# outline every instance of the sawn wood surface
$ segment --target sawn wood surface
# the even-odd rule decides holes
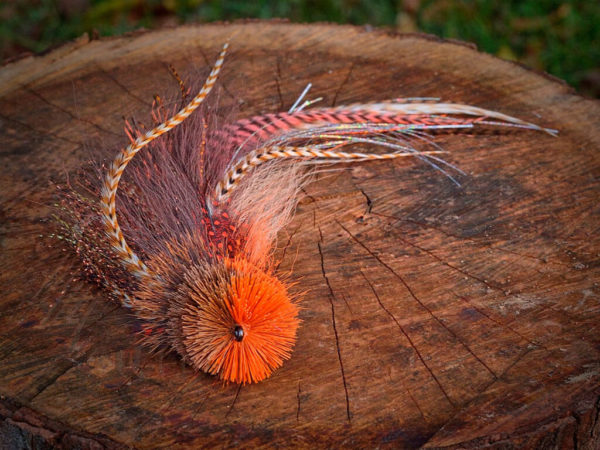
[[[468,45],[415,35],[399,35],[347,26],[252,22],[181,27],[90,41],[86,37],[42,55],[6,64],[0,70],[1,233],[0,270],[0,438],[6,448],[55,446],[169,448],[276,446],[282,447],[595,448],[600,444],[600,135],[599,102],[583,99],[558,80],[482,53]],[[175,96],[179,88],[167,68],[170,63],[185,80],[203,79],[227,38],[232,46],[219,83],[223,105],[237,104],[240,117],[288,109],[309,81],[314,85],[309,97],[323,97],[323,106],[404,97],[436,97],[496,110],[560,131],[558,137],[527,131],[436,136],[451,161],[467,173],[460,188],[427,165],[410,160],[358,164],[318,175],[304,193],[295,217],[279,238],[280,271],[295,282],[294,292],[303,292],[301,326],[292,358],[267,381],[248,386],[225,385],[180,363],[176,356],[156,357],[137,346],[134,325],[126,310],[108,301],[103,291],[79,279],[77,258],[51,236],[55,186],[94,157],[94,149],[125,146],[124,117],[148,123],[152,98]]]

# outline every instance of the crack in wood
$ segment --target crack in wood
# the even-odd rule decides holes
[[[279,80],[283,77],[281,77],[280,62],[279,55],[277,55],[275,59],[276,61],[276,73],[275,82],[278,95],[280,103],[279,107],[280,111],[284,111],[284,103]]]
[[[495,290],[506,296],[508,295],[506,290],[489,282],[486,280],[471,274],[456,266],[445,261],[436,255],[431,251],[409,241],[397,235],[397,238],[407,244],[427,254],[442,264],[464,275],[485,285],[487,288]],[[553,308],[552,305],[547,304],[540,308],[534,311],[538,313],[547,309],[563,314],[568,314],[564,311],[559,311]],[[512,294],[517,294],[521,292],[515,290]]]
[[[511,250],[483,243],[475,239],[469,237],[465,237],[448,232],[440,228],[425,222],[421,222],[413,219],[401,218],[391,215],[387,215],[382,213],[374,212],[371,214],[381,217],[395,220],[399,222],[411,223],[426,228],[434,230],[441,233],[446,236],[462,241],[466,241],[474,243],[483,248],[515,255],[524,258],[531,259],[544,264],[553,264],[565,267],[571,267],[570,265],[561,262],[548,260],[531,255],[521,253]]]
[[[341,91],[343,88],[348,82],[355,66],[355,62],[352,62],[348,71],[344,79],[336,90],[332,101],[331,107],[335,107],[337,102],[338,96]]]
[[[70,277],[72,270],[76,268],[76,261],[70,261],[68,265],[64,266],[58,266],[57,268],[44,278],[44,280],[39,288],[30,298],[30,302],[36,302],[41,296],[41,295],[46,293],[48,289],[57,279],[60,274],[66,272],[67,275],[63,275],[63,280],[60,281],[65,282],[64,278]],[[70,281],[66,281],[66,287],[60,290],[65,293],[70,287],[71,285]],[[46,322],[48,319],[47,315],[42,319],[42,323]]]
[[[594,437],[594,435],[598,430],[598,425],[600,422],[600,397],[598,397],[598,398],[595,405],[595,409],[596,413],[594,417],[592,426],[589,433],[590,439],[591,441]]]
[[[27,397],[27,402],[30,404],[40,395],[47,389],[56,383],[56,381],[64,375],[69,371],[75,367],[85,362],[89,357],[91,353],[91,348],[90,348],[85,352],[78,358],[74,359],[70,358],[66,358],[65,360],[67,364],[49,378],[38,388],[37,392],[28,398]]]
[[[101,314],[98,318],[94,320],[90,323],[79,329],[79,333],[83,330],[87,330],[95,325],[99,322],[103,320],[107,317],[115,312],[120,310],[123,309],[121,305],[114,305],[112,308],[105,312]]]
[[[72,448],[74,443],[81,444],[86,448],[96,448],[127,449],[132,448],[115,439],[99,433],[88,433],[74,429],[69,425],[36,412],[29,407],[13,399],[0,397],[0,421],[0,426],[3,422],[17,427],[24,443],[35,443],[34,448]],[[2,438],[9,438],[10,434],[6,435],[2,434]]]
[[[65,108],[52,102],[47,99],[42,95],[33,89],[25,85],[22,85],[21,88],[27,92],[34,96],[40,100],[44,103],[54,108],[70,117],[72,119],[92,126],[98,130],[112,135],[121,137],[121,134],[105,128],[90,120],[78,117],[74,114]]]
[[[71,367],[61,375],[54,380],[53,384],[63,375],[67,373],[71,369],[87,363],[90,358],[100,358],[118,353],[122,350],[120,349],[112,349],[108,351],[101,353],[93,353],[93,347],[91,347],[80,356],[80,357],[75,359],[71,358],[65,358],[72,363]],[[38,392],[40,393],[35,394],[34,398],[38,396],[42,392]]]
[[[505,294],[505,290],[495,283],[496,282],[492,283],[482,278],[472,274],[454,265],[449,263],[436,255],[431,251],[409,241],[397,235],[396,238],[397,238],[406,244],[421,251],[425,253],[434,259],[447,267],[456,271],[470,278],[483,284],[488,288],[498,291]]]
[[[291,242],[293,238],[301,227],[301,225],[297,226],[290,235],[283,249],[281,257],[275,267],[276,272],[279,268],[285,257],[287,250],[291,244]]]
[[[579,449],[580,447],[578,441],[578,436],[579,430],[581,426],[581,418],[577,412],[573,412],[572,416],[575,420],[576,423],[572,438],[573,440],[573,449]]]
[[[86,320],[94,310],[96,301],[89,302],[85,311],[83,315],[79,321],[73,333],[72,338],[71,349],[74,350],[79,340],[80,335],[83,330],[86,330],[97,323],[101,320],[108,314],[120,308],[120,306],[115,306],[113,309],[106,313],[101,314],[101,316],[90,323],[86,325]]]
[[[187,386],[196,378],[197,374],[193,372],[188,378],[176,391],[174,394],[171,394],[169,401],[164,404],[159,410],[155,412],[151,411],[154,415],[161,416],[180,398],[185,387]],[[136,428],[134,436],[134,442],[139,441],[141,435],[145,430],[144,430],[146,426],[155,418],[151,416],[146,420],[144,421]]]
[[[372,200],[370,198],[363,189],[359,187],[359,190],[365,198],[367,205],[367,207],[366,214],[370,214],[372,210],[373,204]]]
[[[303,187],[300,189],[304,196],[311,200],[312,203],[316,203],[317,201],[315,197],[308,193],[304,187]],[[316,226],[317,225],[313,226],[316,227]]]
[[[421,416],[426,423],[429,423],[429,421],[425,415],[421,408],[409,389],[405,386],[404,387],[404,388],[407,394],[413,403],[414,403],[418,410]]]
[[[408,334],[393,314],[385,307],[371,282],[361,270],[359,270],[368,284],[376,299],[381,308],[387,313],[394,322],[405,337],[421,362],[437,385],[447,400],[454,409],[456,406],[449,396],[439,380],[425,361],[422,355]],[[424,413],[411,395],[413,401],[423,417],[425,419]]]
[[[350,314],[352,315],[353,313],[347,298],[344,292],[341,292],[341,296]]]
[[[116,391],[119,392],[124,388],[132,383],[136,379],[145,379],[140,375],[149,363],[155,359],[155,355],[149,356],[151,357],[146,357],[146,359],[139,362],[135,361],[137,359],[134,354],[132,369],[134,367],[133,374],[126,378],[121,384],[117,386]],[[162,363],[162,359],[158,362]]]
[[[227,418],[231,412],[232,412],[237,401],[242,388],[242,384],[238,385],[235,396],[232,402],[225,415],[225,418]]]
[[[433,311],[418,298],[413,290],[406,282],[402,276],[395,271],[392,267],[388,265],[363,243],[338,221],[336,220],[339,226],[356,242],[360,245],[373,257],[394,275],[399,280],[409,293],[414,300],[437,322],[458,342],[495,378],[497,378],[497,376],[488,365],[479,358],[462,339],[461,339],[445,324],[433,312]]]
[[[70,370],[78,364],[72,361],[67,361],[69,362],[58,371],[50,377],[43,382],[40,386],[38,386],[37,392],[27,398],[27,402],[30,404],[41,394],[47,389],[55,383],[58,379],[64,375]]]
[[[519,337],[529,344],[538,347],[548,350],[544,345],[538,342],[529,339],[513,328],[508,325],[501,322],[495,319],[486,313],[468,300],[463,296],[459,295],[453,291],[452,293],[453,295],[464,302],[476,311],[481,315],[502,328],[506,329]]]
[[[345,375],[341,352],[338,333],[336,324],[334,303],[335,295],[329,280],[326,274],[324,262],[324,257],[321,245],[323,238],[321,229],[319,227],[319,231],[321,242],[317,242],[320,257],[322,274],[329,291],[329,299],[331,307],[331,315],[333,328],[336,344],[336,346],[341,373],[345,393],[347,420],[351,423],[351,417],[349,397],[347,383]]]
[[[47,136],[81,147],[82,144],[80,143],[58,135],[52,132],[44,130],[45,131],[39,130],[30,125],[25,122],[20,121],[4,115],[0,113],[0,119],[10,122],[23,127],[33,132],[42,136]]]
[[[297,404],[296,417],[296,421],[299,422],[300,409],[301,403],[301,390],[300,381],[298,382],[297,397]]]
[[[479,397],[479,395],[483,393],[487,390],[493,385],[499,381],[503,379],[507,372],[513,367],[525,356],[534,349],[532,348],[527,348],[520,354],[517,357],[510,365],[506,367],[502,373],[498,375],[498,377],[486,385],[482,387],[470,401],[465,404],[461,405],[461,409],[457,409],[454,414],[448,418],[443,425],[439,427],[438,431],[443,429],[447,425],[453,421],[461,412],[469,408],[470,405],[475,403]],[[421,448],[426,448],[428,443],[424,443]]]
[[[15,340],[13,336],[8,334],[0,334],[0,360],[6,360],[10,356],[11,356],[13,352],[20,348],[19,341]],[[3,344],[6,342],[10,342],[10,346]]]
[[[199,405],[199,406],[194,409],[194,413],[191,416],[191,421],[195,421],[197,416],[204,410],[203,408],[206,403],[210,397],[211,390],[208,390],[207,393],[202,400]]]
[[[400,275],[395,273],[391,267],[388,267],[400,280],[405,286],[413,298],[419,302],[435,320],[453,336],[476,360],[487,369],[487,370],[495,379],[497,376],[491,368],[473,352],[466,342],[465,342],[437,317],[433,313],[430,309],[419,300],[416,295]],[[436,259],[437,261],[441,262],[451,268],[453,268],[453,266],[447,263],[440,258],[425,249],[423,249],[419,246],[401,237],[397,236],[399,240],[410,246],[411,246],[425,252]],[[457,269],[461,273],[467,273]]]
[[[145,100],[132,92],[115,77],[114,77],[105,70],[99,66],[99,72],[109,79],[116,85],[120,88],[128,95],[132,98],[136,100],[146,106],[152,108],[152,103]]]

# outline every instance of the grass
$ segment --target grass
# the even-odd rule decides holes
[[[548,72],[565,80],[586,95],[600,98],[600,2],[587,0],[351,0],[294,0],[282,1],[256,0],[252,2],[237,0],[4,0],[0,5],[0,58],[7,59],[25,51],[40,52],[88,32],[104,35],[118,34],[141,27],[152,28],[167,24],[250,18],[286,17],[295,22],[325,21],[391,27],[400,31],[421,31],[437,35],[476,43],[480,49],[507,59],[519,61],[531,67]]]

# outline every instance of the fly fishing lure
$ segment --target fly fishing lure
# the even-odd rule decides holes
[[[105,172],[101,186],[91,189],[102,198],[99,205],[73,193],[68,196],[69,221],[64,222],[70,239],[81,256],[86,272],[140,319],[142,342],[154,349],[175,350],[189,365],[227,381],[246,384],[264,380],[290,356],[299,323],[297,298],[289,293],[288,283],[276,277],[273,251],[276,235],[292,216],[300,188],[307,182],[306,167],[322,163],[385,160],[408,157],[421,159],[454,180],[450,172],[460,170],[438,157],[442,151],[424,133],[434,130],[452,130],[482,126],[507,126],[555,132],[498,112],[470,106],[426,100],[391,101],[324,108],[304,109],[313,102],[301,102],[307,90],[287,113],[267,114],[221,124],[204,101],[215,84],[226,54],[227,43],[199,93],[183,108],[169,117],[159,107],[152,110],[157,127],[145,132],[128,125],[127,131],[132,142],[116,156]],[[128,164],[143,147],[148,147],[129,169],[126,179],[120,183]],[[386,149],[387,153],[356,151],[368,145]],[[419,150],[412,144],[418,141],[431,147],[428,151]]]

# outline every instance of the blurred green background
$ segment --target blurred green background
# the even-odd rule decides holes
[[[87,32],[102,35],[118,34],[142,27],[151,28],[189,22],[204,22],[242,18],[261,18],[284,17],[296,22],[326,21],[387,27],[402,32],[423,32],[476,43],[480,49],[507,59],[519,61],[530,67],[548,72],[565,80],[584,95],[600,98],[600,0],[320,0],[250,0],[0,0],[0,57],[4,60],[16,57],[24,52],[40,52]]]

